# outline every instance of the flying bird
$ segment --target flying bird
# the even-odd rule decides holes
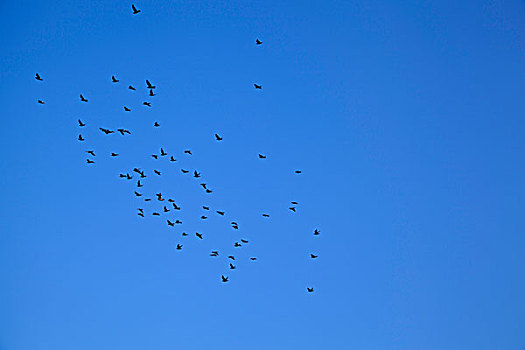
[[[158,155],[154,154],[152,155],[151,155],[154,159],[158,159]]]
[[[129,84],[128,89],[135,91],[137,89],[135,88],[131,85],[130,86]]]
[[[222,216],[224,216],[225,212],[223,211],[216,211],[217,213],[218,214]]]
[[[254,84],[255,89],[262,89],[262,85],[259,85],[254,83],[253,86]]]
[[[258,258],[255,257],[250,257],[250,260],[254,261]]]
[[[175,162],[177,160],[172,156],[170,156],[170,160],[171,162]]]
[[[140,213],[137,213],[137,215],[143,217],[144,219],[144,214],[142,212],[138,212]]]
[[[111,133],[114,133],[114,131],[108,129],[102,128],[100,127],[99,129],[107,135]]]
[[[176,248],[177,250],[181,250],[183,245],[179,244],[177,244]]]
[[[143,105],[150,107],[151,107],[151,103],[149,102],[145,102],[147,101],[143,102]]]
[[[90,150],[86,151],[87,153],[93,156],[95,156],[95,155],[94,151]]]
[[[141,11],[142,10],[138,10],[135,6],[136,5],[132,4],[132,10],[134,15],[140,13]]]
[[[142,196],[142,194],[136,191],[134,191],[135,195],[138,197]]]
[[[39,81],[43,81],[43,80],[38,73],[36,73],[35,78],[35,79]]]
[[[79,118],[78,121],[79,127],[83,127],[87,125],[84,123],[83,123]]]
[[[84,141],[84,139],[81,134],[79,134],[78,139],[80,141]]]
[[[119,131],[121,134],[122,135],[126,134],[124,133],[131,134],[129,130],[120,128],[116,130]]]
[[[266,159],[266,156],[261,154],[260,154],[257,156],[261,159]]]
[[[175,224],[182,224],[182,221],[178,220],[177,221],[176,219]]]
[[[174,210],[180,210],[181,208],[180,207],[175,204],[177,203],[172,203],[174,208]]]
[[[146,80],[146,84],[148,89],[154,89],[157,87],[153,85],[148,81],[150,80]]]
[[[314,259],[318,257],[318,255],[310,254],[310,256],[313,260]]]
[[[199,174],[195,169],[194,173],[194,177],[197,178],[201,177],[200,176],[200,172]]]
[[[86,159],[87,164],[91,164],[95,163],[95,162],[89,159]]]
[[[119,82],[118,78],[117,80],[116,78],[113,74],[112,78],[112,82],[115,83]]]
[[[314,290],[314,288],[307,287],[307,291],[310,293],[312,293]]]
[[[234,247],[241,247],[242,245],[240,243],[236,242],[234,243]]]
[[[167,220],[167,224],[172,227],[174,227],[175,224],[173,224],[175,223],[170,221],[170,220]]]
[[[230,269],[232,269],[232,270],[236,268],[236,266],[231,263],[228,265],[230,265]]]
[[[221,275],[222,281],[223,282],[228,282],[228,277],[226,277],[223,275]]]
[[[149,92],[149,96],[155,96],[156,95],[153,91],[153,89],[150,89]]]
[[[196,232],[196,236],[201,239],[203,239],[202,234],[198,233],[199,232]]]
[[[248,241],[243,239],[241,239],[241,242],[244,243],[248,243]]]
[[[45,102],[41,100],[37,100],[37,103],[41,104],[45,104]]]
[[[114,157],[118,156],[120,154],[112,152],[111,151],[111,156]]]
[[[188,234],[186,232],[182,232],[182,236],[187,236]]]
[[[314,230],[314,235],[319,235],[320,233],[321,232],[317,229]]]
[[[209,193],[207,194],[212,193],[212,190],[208,189],[206,189],[206,193]]]
[[[217,134],[215,134],[215,137],[217,141],[220,141],[224,139]]]
[[[207,206],[203,206],[201,207],[205,210],[209,210],[209,207]]]
[[[126,112],[132,111],[131,110],[131,109],[125,106],[123,107]]]
[[[190,170],[181,169],[182,173],[188,173],[189,171]]]
[[[296,205],[298,205],[298,202],[294,201],[292,201],[291,204]]]
[[[212,251],[210,255],[211,256],[216,257],[220,254],[216,251]]]
[[[191,155],[192,155],[191,151],[189,150],[185,150],[184,153]]]
[[[262,214],[263,217],[267,217],[267,218],[271,216],[268,214]]]
[[[143,186],[140,181],[139,179],[137,182],[137,187],[140,187],[138,188],[142,187],[143,187]]]
[[[170,211],[165,205],[163,208],[164,213],[165,212],[169,212]]]
[[[155,122],[154,125],[154,127],[158,127],[161,125],[157,122]]]
[[[84,98],[84,97],[81,93],[80,96],[81,102],[88,102],[88,100]]]
[[[207,216],[202,215],[201,218],[202,219],[204,220],[207,219]]]
[[[296,174],[300,174],[303,172],[300,170],[296,170],[295,172]]]
[[[202,183],[200,184],[204,189],[208,188],[206,186],[206,183]]]
[[[227,257],[230,258],[228,259],[235,260],[235,257],[231,255]]]
[[[256,45],[261,45],[263,42],[258,39],[256,39]]]
[[[296,208],[294,207],[289,207],[288,209],[294,212],[296,212]]]
[[[160,213],[156,212],[153,212],[152,215],[156,216],[160,216]]]
[[[160,155],[162,156],[166,156],[167,154],[163,149],[161,146],[160,151]]]

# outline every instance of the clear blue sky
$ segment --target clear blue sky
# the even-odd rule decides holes
[[[24,1],[0,2],[1,149],[0,166],[0,350],[217,349],[256,349],[464,350],[523,349],[525,345],[525,159],[524,154],[525,2],[517,1],[136,1],[141,13],[133,17],[129,1]],[[183,207],[178,217],[184,224],[173,229],[149,214],[156,203],[147,204],[133,196],[134,182],[120,179],[117,174],[128,171],[139,166],[149,174],[142,192],[150,196],[160,191]],[[214,192],[206,196],[196,180],[180,172],[180,167],[199,170]],[[178,160],[175,164],[150,158],[161,146]],[[212,214],[202,223],[200,205],[227,211],[224,218]],[[97,127],[130,129],[132,136],[103,135]],[[228,271],[225,255],[236,253],[238,270]],[[144,79],[157,85],[156,97],[148,97]],[[81,131],[87,141],[77,142],[79,117],[88,125]],[[86,165],[86,149],[96,150],[95,164]],[[251,242],[235,251],[232,243],[244,237]],[[291,200],[300,202],[294,215],[287,209]],[[149,212],[143,220],[136,215],[137,206]],[[218,260],[208,256],[212,249],[221,251]],[[240,223],[238,232],[229,227],[230,220]],[[196,240],[194,231],[204,232],[204,241]],[[220,283],[221,273],[230,276],[229,283]],[[316,262],[307,258],[310,252],[320,254]],[[225,138],[221,143],[213,140],[216,132]],[[163,171],[161,177],[153,176],[153,168]],[[143,101],[152,101],[152,109],[141,105]],[[314,228],[322,230],[319,237],[311,235]],[[263,84],[263,90],[254,90],[253,83]],[[90,101],[81,104],[80,92]],[[45,81],[34,80],[37,71]],[[112,85],[112,74],[121,81]],[[265,43],[255,47],[256,37]],[[125,114],[124,104],[134,109]],[[182,152],[191,148],[191,158]],[[173,248],[182,242],[182,252]]]

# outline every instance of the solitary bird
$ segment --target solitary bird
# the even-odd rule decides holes
[[[80,96],[81,102],[87,102],[89,101],[85,98],[84,97],[81,93]]]
[[[314,230],[314,235],[319,235],[320,233],[321,232],[317,229]]]
[[[234,243],[234,247],[241,247],[242,245],[240,243],[236,242]]]
[[[79,134],[78,139],[80,141],[84,141],[84,139],[81,134]]]
[[[254,84],[255,89],[262,89],[262,85],[259,85],[254,83],[253,86]]]
[[[43,81],[43,80],[38,73],[36,73],[35,78],[35,79],[39,81]]]
[[[116,153],[112,152],[111,155],[113,157],[115,157],[119,155],[120,154]]]
[[[228,259],[235,260],[235,257],[231,255],[227,257],[230,258]]]
[[[189,171],[190,170],[181,169],[182,173],[188,173]]]
[[[250,257],[250,260],[254,261],[258,258],[255,257]]]
[[[117,132],[118,130],[121,134],[122,135],[126,134],[124,133],[131,134],[129,130],[121,128],[117,129]]]
[[[231,263],[228,265],[230,265],[230,269],[232,269],[232,270],[236,268],[236,266]]]
[[[188,234],[186,232],[182,232],[182,236],[187,236]]]
[[[143,102],[143,105],[150,107],[151,107],[151,103],[149,102],[145,102],[147,101]]]
[[[107,135],[111,133],[114,133],[114,131],[108,129],[102,128],[100,127],[99,129]]]
[[[194,177],[197,178],[201,177],[200,176],[200,172],[199,174],[195,169],[194,173]]]
[[[243,239],[241,239],[241,242],[244,243],[248,243],[248,241]]]
[[[295,201],[292,201],[291,204],[296,205],[299,203]]]
[[[216,211],[217,213],[218,214],[222,216],[224,216],[225,212],[223,211]]]
[[[141,12],[141,10],[139,10],[134,6],[136,5],[132,4],[132,8],[133,14],[137,14]]]
[[[210,255],[210,256],[214,256],[215,257],[219,255],[218,251],[212,251]]]
[[[172,156],[170,156],[170,160],[171,162],[175,162],[177,160]]]
[[[152,215],[156,216],[160,216],[160,213],[156,212],[153,212]]]
[[[256,45],[260,45],[264,42],[261,41],[257,38],[256,41]]]
[[[116,78],[113,74],[112,78],[112,82],[115,83],[119,82],[118,78],[117,80]]]
[[[157,122],[155,122],[154,125],[154,127],[158,127],[161,125]]]
[[[93,156],[95,156],[95,155],[94,151],[90,150],[86,151],[87,153]]]
[[[160,155],[162,156],[166,156],[167,154],[163,149],[161,146],[160,151]]]
[[[314,288],[307,287],[307,291],[310,293],[312,293],[314,290]]]
[[[192,155],[191,151],[189,150],[185,150],[184,153],[191,155]]]
[[[268,214],[262,214],[263,217],[267,217],[267,218],[271,216]]]
[[[178,220],[177,221],[176,219],[175,224],[182,224],[182,221]]]
[[[151,155],[154,159],[158,159],[158,155],[154,154],[152,155]]]
[[[132,111],[131,110],[131,109],[125,106],[123,107],[126,112]]]
[[[167,220],[167,224],[170,226],[174,227],[175,224],[173,224],[175,223],[169,220]]]
[[[142,196],[142,194],[136,191],[134,191],[135,195],[138,197]]]
[[[207,216],[202,215],[201,218],[202,219],[204,220],[207,219]]]
[[[207,206],[203,206],[201,207],[205,210],[209,210],[209,207]]]
[[[217,141],[220,141],[224,139],[217,134],[215,134],[215,137]]]
[[[295,173],[298,174],[302,173],[302,171],[300,170],[296,170]]]
[[[260,154],[257,156],[261,159],[266,159],[266,156],[261,154]]]
[[[203,239],[202,234],[198,233],[199,232],[196,232],[196,236],[201,239]]]
[[[146,80],[146,84],[148,89],[154,89],[157,87],[153,85],[148,81],[150,80]]]
[[[137,89],[135,88],[131,85],[130,86],[129,84],[128,89],[135,91]]]
[[[310,254],[310,256],[313,260],[314,259],[318,257],[318,255]]]
[[[91,159],[86,159],[87,164],[92,164],[95,162],[91,160],[89,160]]]
[[[83,127],[87,125],[84,123],[83,123],[79,118],[78,121],[79,127]]]
[[[139,179],[137,182],[137,187],[140,187],[138,188],[142,187],[143,187],[143,186],[140,181]]]
[[[228,278],[226,275],[226,278],[223,274],[222,276],[221,274],[222,282],[228,282]]]
[[[181,250],[182,249],[182,245],[181,244],[177,244],[176,248],[177,250]]]
[[[41,104],[45,104],[45,102],[39,99],[38,101],[37,99],[37,103]]]

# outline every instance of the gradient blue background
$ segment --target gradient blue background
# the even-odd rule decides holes
[[[69,349],[428,349],[466,350],[521,349],[525,348],[525,172],[524,153],[525,3],[521,1],[136,1],[142,13],[132,17],[129,1],[21,1],[0,2],[1,157],[0,162],[0,350]],[[164,221],[148,216],[143,221],[134,214],[140,202],[133,195],[133,184],[119,179],[117,174],[134,166],[162,169],[162,178],[147,178],[145,192],[164,191],[182,204],[183,227],[168,228]],[[232,252],[231,243],[242,236],[251,242],[239,252],[238,271],[226,271],[226,261],[208,258],[210,249]],[[192,178],[181,176],[180,167],[199,169],[215,193],[207,197]],[[199,222],[201,204],[228,211],[225,219],[212,214],[206,223]],[[175,165],[148,157],[162,146],[180,161]],[[101,135],[98,126],[131,129],[132,136]],[[76,141],[78,117],[87,123],[84,145]],[[146,97],[145,78],[157,85],[157,97]],[[182,230],[205,232],[205,240],[179,236]],[[87,167],[85,149],[97,151],[96,164]],[[291,199],[301,202],[295,215],[286,210]],[[241,227],[237,235],[227,223],[236,219]],[[232,281],[223,285],[218,278],[226,272]],[[318,262],[307,259],[309,252],[319,253]],[[215,131],[225,138],[220,144],[213,140]],[[79,102],[79,92],[89,99],[88,105]],[[181,253],[173,249],[178,241],[185,245]],[[314,285],[316,293],[306,294],[305,286]],[[122,155],[116,160],[107,156],[112,150]],[[153,101],[152,109],[141,106],[143,100]],[[187,147],[194,152],[191,158],[181,154]],[[134,94],[126,89],[128,83],[139,88]],[[112,85],[110,75],[116,75],[122,82]],[[124,104],[133,107],[131,114],[121,111]],[[263,91],[252,89],[254,81],[263,85]],[[158,130],[150,126],[156,119],[163,125]],[[259,152],[269,156],[264,162],[256,158]],[[260,217],[262,211],[272,214],[268,221]],[[256,37],[265,41],[261,47],[253,44]],[[311,235],[315,227],[321,230],[319,238]],[[38,71],[45,81],[33,79]],[[245,260],[257,255],[257,263]]]

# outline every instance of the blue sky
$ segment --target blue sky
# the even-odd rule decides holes
[[[0,2],[1,155],[0,202],[0,349],[7,349],[281,349],[523,349],[525,345],[525,221],[524,104],[525,4],[521,1],[163,1],[134,2],[143,12],[133,17],[130,1],[44,1]],[[157,218],[150,216],[158,202],[148,204],[133,196],[135,182],[120,179],[118,174],[139,166],[148,173],[143,191],[149,197],[160,191],[183,207],[180,213]],[[198,169],[214,193],[206,195],[197,180],[181,173],[179,168]],[[97,127],[130,129],[132,136],[103,135]],[[174,163],[149,157],[162,147],[178,161]],[[202,205],[227,212],[224,218],[210,213],[204,223]],[[156,96],[148,97],[144,79],[156,84]],[[86,165],[86,149],[96,150],[95,164]],[[182,219],[181,227],[168,228],[165,217]],[[227,254],[236,255],[236,271],[228,270]],[[250,241],[240,249],[231,246],[242,237]],[[299,201],[296,214],[287,209],[293,200]],[[148,213],[143,220],[135,214],[139,206]],[[211,250],[220,250],[220,258],[208,257]],[[195,239],[195,231],[204,232],[204,241]],[[239,231],[231,229],[229,221],[238,221]],[[220,283],[221,274],[230,276],[229,283]],[[80,132],[77,118],[88,124]],[[213,138],[216,132],[225,138],[219,143]],[[261,91],[253,89],[253,82],[264,85]],[[308,259],[310,253],[320,254],[317,260]],[[34,80],[37,71],[45,81]],[[80,93],[90,102],[80,103]],[[77,142],[79,132],[87,141]],[[110,83],[114,74],[121,82]]]

